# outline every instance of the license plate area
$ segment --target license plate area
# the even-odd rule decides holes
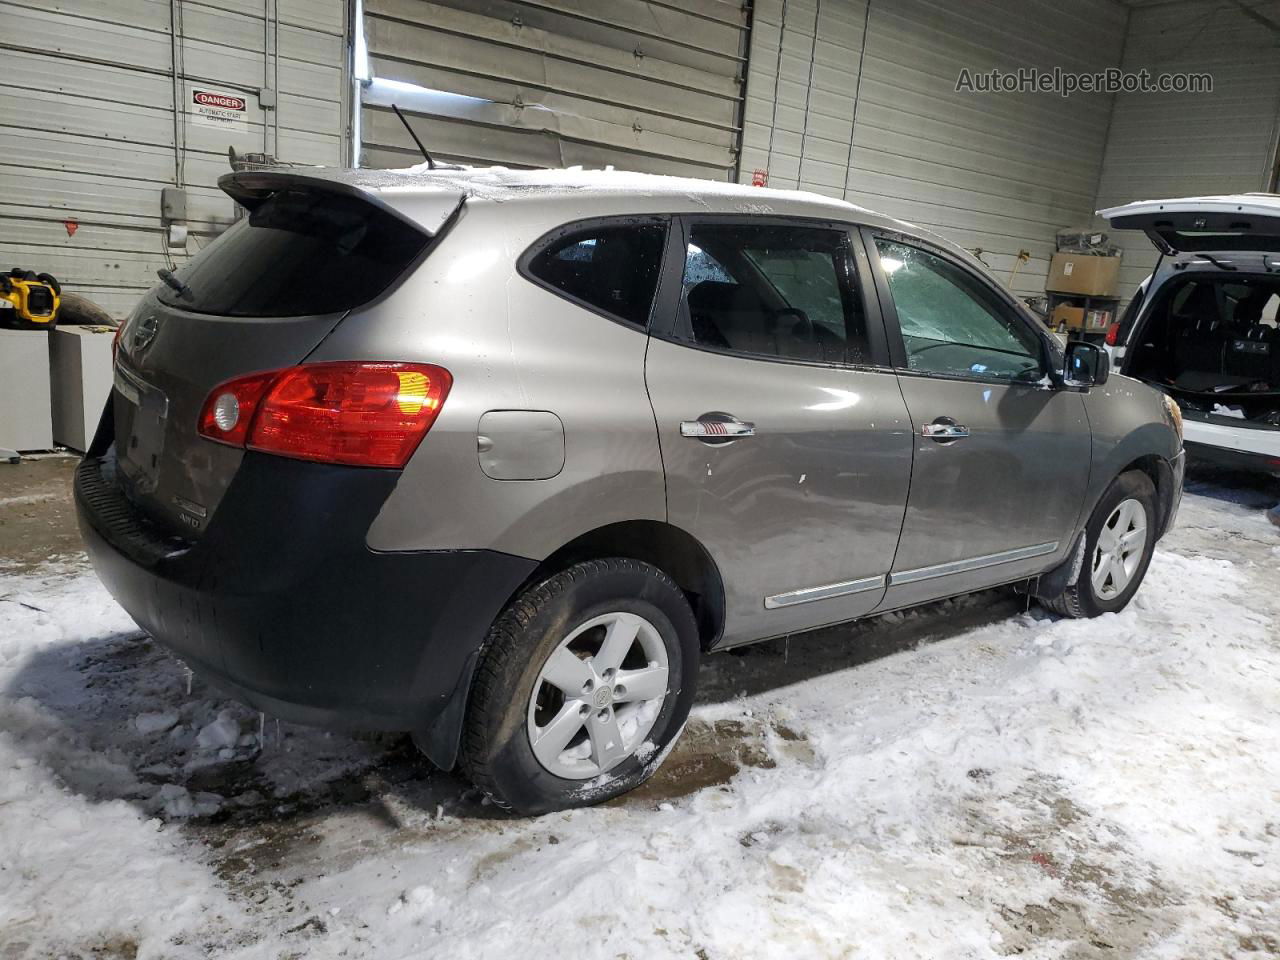
[[[167,398],[163,392],[117,364],[114,371],[114,386],[122,403],[117,423],[117,445],[121,467],[132,482],[136,491],[142,493],[151,492],[156,486],[161,455],[163,451],[169,406]]]

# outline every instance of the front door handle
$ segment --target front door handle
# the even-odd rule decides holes
[[[921,425],[921,435],[940,443],[949,443],[959,439],[967,438],[971,435],[968,427],[957,423],[950,417],[938,417],[933,422]]]
[[[743,421],[726,414],[708,413],[695,420],[680,421],[680,436],[697,439],[708,444],[720,444],[729,443],[735,440],[756,435],[754,423]]]

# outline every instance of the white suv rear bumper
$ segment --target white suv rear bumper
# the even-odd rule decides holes
[[[1184,423],[1184,437],[1187,442],[1215,447],[1230,451],[1280,459],[1280,430],[1273,430],[1228,426],[1215,423],[1208,423],[1187,419]]]

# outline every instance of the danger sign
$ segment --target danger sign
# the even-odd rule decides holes
[[[193,90],[193,102],[201,106],[219,108],[243,112],[246,108],[246,101],[241,97],[201,90]]]
[[[243,129],[247,126],[247,100],[242,96],[233,93],[205,88],[192,88],[190,110],[192,122],[200,125],[226,128]]]

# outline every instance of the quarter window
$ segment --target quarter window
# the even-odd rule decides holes
[[[533,276],[566,295],[629,323],[642,327],[647,325],[659,274],[666,230],[665,226],[653,223],[587,227],[560,238],[534,256],[527,267]]]
[[[884,239],[875,240],[897,315],[910,370],[985,379],[1039,380],[1043,375],[1042,342],[1016,318],[999,307],[992,295],[975,276],[948,261],[916,247]]]
[[[693,341],[703,346],[768,357],[854,364],[870,362],[865,316],[857,289],[846,231],[798,226],[696,224],[692,229],[686,254],[683,295]]]

